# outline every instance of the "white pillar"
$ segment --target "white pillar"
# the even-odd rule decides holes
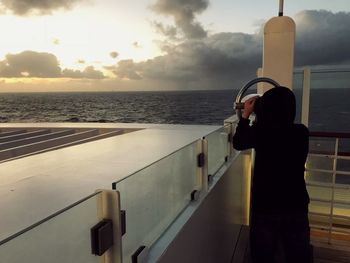
[[[271,19],[265,24],[264,31],[263,58],[263,76],[271,78],[278,82],[281,85],[292,89],[294,62],[294,53],[295,31],[295,23],[290,17],[284,16],[279,16]],[[272,85],[265,83],[262,86],[263,93],[269,89],[272,88]]]

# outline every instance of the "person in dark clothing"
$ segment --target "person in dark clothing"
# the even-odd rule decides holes
[[[310,231],[308,219],[308,210],[309,198],[306,188],[304,177],[305,164],[308,152],[309,134],[308,128],[301,124],[294,124],[296,103],[294,93],[286,87],[276,87],[268,91],[260,98],[254,97],[245,102],[244,111],[237,127],[233,140],[233,147],[238,150],[245,150],[253,147],[256,153],[252,186],[250,236],[251,253],[253,262],[279,262],[276,258],[277,247],[282,244],[286,262],[301,263],[311,261],[310,244]],[[249,117],[254,110],[257,120],[251,127]]]

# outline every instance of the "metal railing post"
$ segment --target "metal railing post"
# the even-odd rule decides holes
[[[311,76],[311,72],[310,67],[305,67],[303,70],[303,82],[302,109],[301,121],[304,125],[308,127],[309,121],[309,114],[310,94],[310,90]]]
[[[205,138],[203,138],[202,141],[202,148],[204,155],[204,164],[202,168],[202,190],[205,192],[207,192],[209,188],[208,179],[208,154],[209,156],[208,147],[208,140]]]
[[[330,216],[330,222],[328,243],[331,244],[332,238],[333,219],[334,209],[335,185],[336,181],[337,165],[337,161],[339,146],[339,138],[336,138],[335,145],[335,150],[333,164],[332,183],[331,201]]]
[[[200,192],[204,190],[203,181],[203,168],[201,164],[199,162],[201,161],[198,159],[197,161],[198,163],[196,173],[196,190]],[[203,158],[203,157],[200,156],[203,155],[203,144],[202,139],[201,139],[197,141],[197,158]]]
[[[112,190],[96,190],[102,192],[98,195],[97,204],[97,216],[99,220],[108,219],[112,220],[113,228],[113,238],[114,242],[113,246],[104,253],[99,259],[100,263],[122,263],[122,224],[121,217],[120,200],[120,196],[119,192]]]

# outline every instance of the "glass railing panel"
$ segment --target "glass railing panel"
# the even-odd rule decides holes
[[[333,181],[333,176],[332,172],[313,171],[306,171],[305,173],[305,177],[306,183],[310,183],[310,184],[314,183],[331,184]]]
[[[330,226],[330,215],[328,214],[322,215],[324,214],[317,214],[309,213],[309,218],[310,226],[319,230],[328,230]],[[310,207],[309,208],[310,210]]]
[[[335,151],[336,138],[318,138],[312,137],[314,138],[310,138],[309,143],[309,152],[315,154],[334,155]]]
[[[295,95],[296,99],[296,119],[295,121],[299,123],[301,120],[302,99],[302,95],[303,77],[303,71],[301,70],[293,73],[293,91]]]
[[[350,188],[348,187],[343,187],[339,186],[339,188],[335,188],[334,195],[334,199],[336,203],[338,203],[337,207],[341,207],[344,209],[349,209],[350,207]],[[350,218],[350,210],[348,210],[347,214]]]
[[[123,251],[123,262],[131,262],[131,255],[141,246],[145,246],[149,248],[162,234],[171,223],[188,204],[191,199],[191,193],[196,187],[197,151],[197,141],[134,174],[114,184],[114,188],[120,192],[121,204],[121,209],[126,211],[126,232],[122,239]]]
[[[337,162],[337,171],[345,172],[345,173],[349,172],[349,177],[350,175],[350,156],[348,157],[349,159],[343,159],[340,157],[338,157]]]
[[[205,137],[208,142],[208,174],[210,175],[214,175],[225,162],[225,159],[228,155],[228,134],[226,133],[224,128],[221,128],[216,131],[212,133]]]
[[[306,167],[309,169],[318,169],[322,170],[333,171],[334,162],[334,158],[329,157],[325,156],[309,155],[307,159]]]
[[[341,155],[348,156],[350,160],[350,138],[340,138],[339,141],[339,155]],[[349,172],[350,171],[350,167],[348,167]]]
[[[344,226],[345,224],[347,229],[348,228],[350,231],[350,204],[336,204],[333,210],[333,215],[336,216],[347,217],[346,224],[344,222]]]
[[[307,185],[307,190],[311,199],[328,201],[331,202],[332,198],[332,191],[331,187],[327,187],[311,185]]]
[[[338,121],[333,121],[337,118],[344,119],[349,116],[349,104],[347,99],[350,76],[350,70],[335,69],[325,69],[321,70],[313,69],[311,73],[310,107],[310,129],[320,131],[331,131],[333,132],[350,131],[350,122],[341,122],[341,126]]]
[[[309,212],[314,213],[326,215],[330,215],[331,211],[331,204],[330,202],[316,201],[311,201],[309,205]]]
[[[343,184],[348,186],[349,188],[350,186],[350,159],[339,159],[338,157],[337,162],[337,170],[336,183],[339,184]]]
[[[338,170],[337,177],[337,183],[342,184],[346,184],[344,185],[350,186],[350,138],[340,138],[339,141],[339,149],[337,161],[337,172]],[[350,197],[349,200],[350,202]]]
[[[6,242],[3,240],[0,246],[0,262],[13,263],[37,263],[41,262],[60,263],[98,263],[99,259],[91,253],[90,229],[97,223],[97,194],[90,197],[67,210],[58,214],[52,218],[31,227]]]

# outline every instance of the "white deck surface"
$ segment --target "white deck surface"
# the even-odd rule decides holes
[[[118,128],[146,128],[141,130],[105,139],[18,159],[0,164],[0,206],[1,210],[0,223],[0,241],[22,230],[64,208],[90,195],[98,189],[111,189],[112,183],[121,179],[189,144],[219,128],[220,126],[157,125],[141,124],[49,124],[24,124],[1,124],[0,128],[21,127],[71,127],[75,128],[79,127]]]

